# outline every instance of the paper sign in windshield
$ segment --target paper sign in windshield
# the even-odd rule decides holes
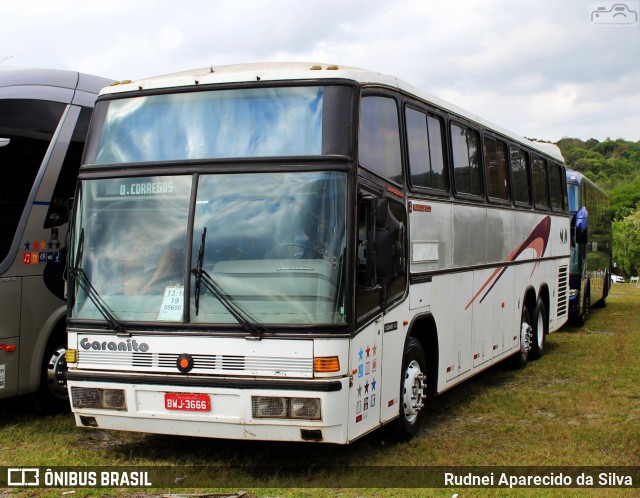
[[[181,321],[183,316],[184,298],[184,286],[166,286],[160,312],[158,316],[158,321]]]

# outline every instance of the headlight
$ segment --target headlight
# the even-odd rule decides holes
[[[297,398],[277,397],[255,396],[252,399],[252,413],[254,418],[283,419],[316,420],[321,420],[321,400],[318,398]]]
[[[91,388],[71,387],[71,395],[72,407],[77,408],[106,409],[123,411],[127,410],[125,390],[115,389],[103,389]]]

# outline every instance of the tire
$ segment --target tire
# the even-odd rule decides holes
[[[530,358],[536,360],[543,356],[544,352],[544,347],[546,336],[548,333],[548,317],[546,307],[544,303],[541,299],[538,299],[535,314],[531,345]]]
[[[70,406],[66,382],[64,375],[66,371],[66,361],[65,357],[66,349],[64,345],[60,344],[54,347],[48,347],[45,353],[42,365],[40,387],[35,398],[36,404],[39,410],[45,413],[52,414],[64,412],[70,410]]]
[[[400,415],[389,426],[391,435],[395,440],[402,441],[408,440],[416,434],[425,416],[425,402],[427,395],[427,379],[426,360],[422,344],[414,337],[409,337],[405,345],[402,364],[400,390]]]
[[[523,307],[519,330],[519,335],[520,347],[518,352],[513,355],[511,364],[514,369],[523,369],[526,365],[528,361],[531,348],[533,329],[529,308],[524,304]]]

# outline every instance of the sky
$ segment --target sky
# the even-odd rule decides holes
[[[3,66],[40,67],[74,70],[118,80],[142,78],[196,68],[248,62],[291,61],[317,62],[359,67],[393,75],[518,134],[542,140],[556,141],[564,137],[640,140],[640,25],[604,25],[590,21],[598,6],[628,5],[629,18],[640,10],[640,0],[510,0],[134,0],[3,0],[0,4],[0,62]]]

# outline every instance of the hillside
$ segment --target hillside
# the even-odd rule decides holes
[[[561,150],[568,167],[585,174],[610,195],[613,220],[620,220],[637,210],[640,202],[640,142],[631,142],[619,139],[615,140],[608,139],[602,142],[592,139],[585,141],[574,138],[564,138],[556,143]]]

